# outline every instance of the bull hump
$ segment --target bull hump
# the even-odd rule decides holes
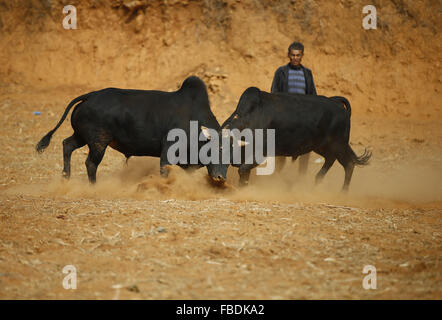
[[[245,90],[242,96],[242,97],[246,97],[248,101],[259,101],[260,97],[260,92],[261,92],[259,88],[255,87],[249,87],[249,88]]]
[[[186,78],[183,83],[182,86],[183,89],[192,88],[204,88],[205,91],[205,85],[204,83],[199,77],[195,76],[191,76],[187,78]]]
[[[259,94],[260,90],[259,88],[255,87],[249,87],[246,91],[246,93],[251,94]]]

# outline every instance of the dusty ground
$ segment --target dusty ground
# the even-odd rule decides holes
[[[24,104],[12,100],[7,108],[3,103],[1,125],[2,173],[0,195],[0,297],[5,298],[116,298],[115,285],[122,285],[118,298],[187,299],[235,298],[266,299],[334,298],[442,298],[441,168],[441,123],[408,119],[400,124],[383,119],[366,117],[354,121],[352,140],[359,152],[358,142],[373,146],[373,160],[370,167],[356,168],[349,195],[338,194],[344,177],[342,167],[333,167],[320,187],[313,188],[313,175],[320,165],[313,162],[317,156],[311,158],[310,169],[306,178],[298,177],[296,164],[289,164],[280,176],[253,178],[253,185],[245,189],[236,189],[237,177],[235,170],[229,173],[230,188],[218,191],[205,182],[205,168],[190,176],[177,167],[167,181],[159,177],[158,159],[133,158],[125,168],[123,155],[109,149],[99,170],[98,183],[94,188],[88,185],[84,166],[86,147],[73,154],[73,179],[65,183],[60,176],[62,160],[61,141],[72,129],[66,124],[57,134],[47,152],[40,156],[34,152],[35,134],[55,123],[58,115],[48,110],[41,116],[32,115],[34,103]],[[377,268],[377,290],[368,291],[362,288],[362,268],[369,263]],[[74,264],[78,273],[78,290],[64,291],[62,267]]]
[[[34,2],[27,8],[0,1],[1,63],[0,128],[0,299],[268,299],[407,299],[442,299],[442,134],[440,60],[440,19],[432,1],[423,6],[407,2],[402,7],[394,2],[375,3],[380,7],[382,27],[375,36],[352,31],[353,25],[360,29],[360,8],[357,1],[341,1],[338,10],[324,2],[306,2],[289,17],[284,16],[292,7],[274,6],[265,1],[240,4],[236,1],[223,1],[200,2],[172,1],[170,6],[150,5],[133,20],[118,23],[130,16],[122,6],[111,8],[99,1],[88,9],[90,16],[80,12],[85,27],[65,40],[55,26],[62,7],[58,2],[46,12]],[[313,68],[319,92],[327,95],[342,94],[349,98],[353,107],[351,141],[358,155],[366,146],[373,150],[371,165],[356,169],[348,196],[339,193],[343,180],[343,169],[336,163],[319,187],[313,187],[314,174],[321,168],[315,161],[319,156],[311,157],[308,175],[298,176],[296,164],[288,164],[281,174],[268,177],[252,177],[251,186],[238,189],[236,169],[229,170],[228,188],[218,190],[207,183],[205,168],[189,175],[176,167],[167,180],[159,177],[159,160],[151,158],[132,158],[126,167],[123,155],[109,148],[98,171],[98,183],[95,187],[88,186],[85,165],[87,148],[78,149],[72,156],[72,178],[68,183],[61,178],[62,160],[61,141],[73,132],[68,121],[58,130],[44,154],[36,155],[35,143],[56,124],[68,102],[79,94],[105,86],[132,87],[170,90],[189,73],[198,73],[209,86],[213,111],[221,123],[233,111],[240,94],[249,84],[269,88],[274,69],[285,62],[284,51],[291,38],[285,26],[290,22],[303,33],[310,51],[305,64]],[[76,290],[64,290],[62,268],[72,264],[77,268],[78,286]],[[365,290],[362,286],[364,265],[374,265],[377,270],[377,290]],[[97,38],[102,15],[113,17],[105,23],[121,26],[104,39]],[[244,21],[254,25],[246,41],[238,26]],[[142,61],[157,61],[155,68],[143,66]],[[142,49],[136,49],[146,38],[153,39]],[[324,27],[342,23],[346,25],[337,30]],[[133,34],[122,49],[121,44],[127,33]],[[265,29],[274,27],[278,32],[265,34]],[[410,43],[426,44],[409,50]],[[384,77],[378,78],[376,70],[384,70]],[[217,11],[207,3],[221,4]],[[196,36],[183,38],[180,32]],[[183,26],[196,25],[191,31]],[[169,63],[172,56],[178,64]]]

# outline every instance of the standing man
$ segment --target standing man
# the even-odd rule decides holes
[[[304,53],[304,47],[302,43],[298,42],[293,42],[288,48],[288,52],[289,64],[280,67],[276,70],[272,84],[271,93],[282,92],[300,94],[305,94],[316,95],[316,90],[311,70],[303,66],[301,63]],[[299,172],[303,174],[306,172],[309,158],[309,152],[299,158],[300,160]],[[279,157],[275,160],[278,162],[276,167],[281,169],[285,161],[285,157]]]

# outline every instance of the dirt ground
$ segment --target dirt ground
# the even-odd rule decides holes
[[[236,1],[172,1],[163,7],[157,0],[131,18],[124,1],[114,1],[112,7],[102,0],[87,8],[91,18],[80,10],[86,2],[77,1],[79,16],[85,18],[85,29],[63,41],[55,26],[63,5],[58,2],[46,9],[31,0],[28,8],[13,2],[0,2],[1,53],[0,130],[0,299],[442,299],[442,83],[440,74],[440,15],[431,1],[422,6],[414,3],[378,2],[381,28],[375,40],[361,34],[371,44],[380,41],[378,46],[364,47],[350,30],[354,23],[360,29],[361,9],[358,1],[341,1],[340,10],[320,1],[306,1],[294,7],[294,21],[284,20],[285,0],[277,7],[266,1],[240,3]],[[72,177],[70,181],[62,180],[62,140],[72,133],[68,119],[57,132],[45,153],[38,155],[34,148],[39,139],[57,123],[69,101],[78,95],[105,86],[171,90],[189,73],[199,74],[208,85],[213,111],[221,123],[232,113],[242,91],[250,85],[268,88],[276,67],[285,63],[284,52],[291,39],[284,26],[293,22],[305,35],[306,53],[305,64],[312,67],[319,92],[326,95],[347,95],[352,105],[351,145],[358,155],[368,146],[374,153],[370,165],[355,169],[348,195],[339,193],[344,177],[343,169],[336,162],[320,186],[314,186],[314,176],[321,166],[318,154],[311,155],[308,173],[300,177],[297,163],[287,163],[281,173],[270,176],[252,176],[249,187],[239,189],[237,169],[229,168],[227,187],[220,189],[208,184],[204,167],[191,175],[174,166],[168,179],[159,176],[159,160],[154,158],[131,158],[126,166],[124,156],[109,148],[98,170],[96,186],[88,185],[85,164],[87,146],[75,151],[72,157]],[[120,26],[106,39],[95,39],[98,20],[109,12],[112,19],[108,23]],[[62,285],[65,265],[73,265],[77,272],[77,290],[67,290]],[[376,267],[377,289],[363,289],[363,269],[367,264]],[[338,24],[339,14],[357,10],[359,16],[345,21],[347,27],[331,32],[326,26]],[[200,21],[198,35],[187,44],[180,35],[184,27]],[[169,37],[152,39],[151,46],[134,52],[149,22],[148,36],[153,38],[168,31]],[[257,22],[245,44],[237,40],[244,36],[237,27],[242,21]],[[157,69],[142,70],[142,59],[155,59],[167,74]],[[128,32],[133,36],[118,56],[118,39]],[[71,55],[62,48],[71,41],[85,44]],[[375,71],[366,71],[363,64],[372,62],[385,73],[381,80]],[[426,57],[419,46],[404,53],[410,42],[426,43]],[[167,64],[162,54],[171,57],[173,52],[182,68]],[[273,26],[279,32],[260,38],[266,27]],[[337,43],[347,36],[349,40],[341,43],[349,52],[341,55]],[[252,64],[264,70],[256,79],[253,75]],[[22,24],[18,23],[23,10],[28,14]],[[71,68],[77,68],[70,77],[65,74]],[[36,30],[27,30],[35,19]],[[400,25],[406,33],[395,34]],[[326,39],[331,39],[329,45],[319,46]]]

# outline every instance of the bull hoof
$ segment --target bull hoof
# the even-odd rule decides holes
[[[239,186],[241,187],[245,187],[249,185],[249,181],[240,181]]]

